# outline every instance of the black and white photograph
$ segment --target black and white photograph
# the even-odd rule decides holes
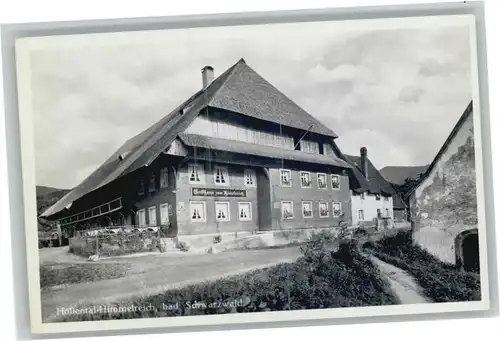
[[[33,330],[43,332],[264,321],[484,310],[489,305],[480,117],[474,17],[467,14],[434,17],[282,23],[189,28],[22,38],[16,44],[31,315]]]

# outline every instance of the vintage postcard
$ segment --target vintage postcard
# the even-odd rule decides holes
[[[22,38],[16,44],[30,296],[31,322],[34,333],[243,323],[486,310],[489,302],[476,38],[474,15],[312,22],[194,28]]]

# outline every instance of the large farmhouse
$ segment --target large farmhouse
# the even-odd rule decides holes
[[[301,108],[260,76],[242,59],[214,80],[214,69],[206,66],[202,71],[202,88],[160,121],[128,141],[85,180],[42,214],[48,220],[57,220],[66,237],[74,235],[75,231],[100,226],[160,226],[169,237],[231,233],[249,233],[281,229],[336,227],[343,221],[351,224],[351,197],[349,176],[353,166],[344,159],[335,142],[337,135]],[[383,196],[390,196],[390,192],[378,191]]]
[[[414,241],[443,261],[462,267],[468,270],[479,270],[478,225],[477,209],[475,156],[473,122],[473,104],[470,102],[433,161],[408,194],[414,231],[413,235]]]

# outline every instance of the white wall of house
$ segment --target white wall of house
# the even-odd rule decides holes
[[[383,217],[389,217],[393,220],[393,198],[380,196],[380,200],[376,200],[376,195],[364,193],[364,200],[361,195],[352,193],[351,196],[351,204],[353,225],[355,225],[362,221],[371,221],[375,218],[377,218],[377,210],[380,209]],[[363,212],[363,218],[360,217],[360,210],[364,211]]]

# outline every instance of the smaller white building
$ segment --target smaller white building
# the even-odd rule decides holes
[[[376,218],[385,218],[394,219],[393,212],[393,200],[392,196],[387,196],[375,194],[371,194],[367,192],[357,193],[351,190],[351,196],[352,218],[353,225],[357,225],[362,222],[372,221]]]
[[[389,226],[393,226],[396,210],[405,210],[406,206],[391,184],[383,178],[380,173],[371,162],[368,157],[366,147],[361,147],[359,156],[344,155],[346,160],[353,166],[352,175],[350,178],[351,198],[352,222],[353,226],[360,225],[369,226],[374,224],[375,221],[385,221],[389,223]]]

